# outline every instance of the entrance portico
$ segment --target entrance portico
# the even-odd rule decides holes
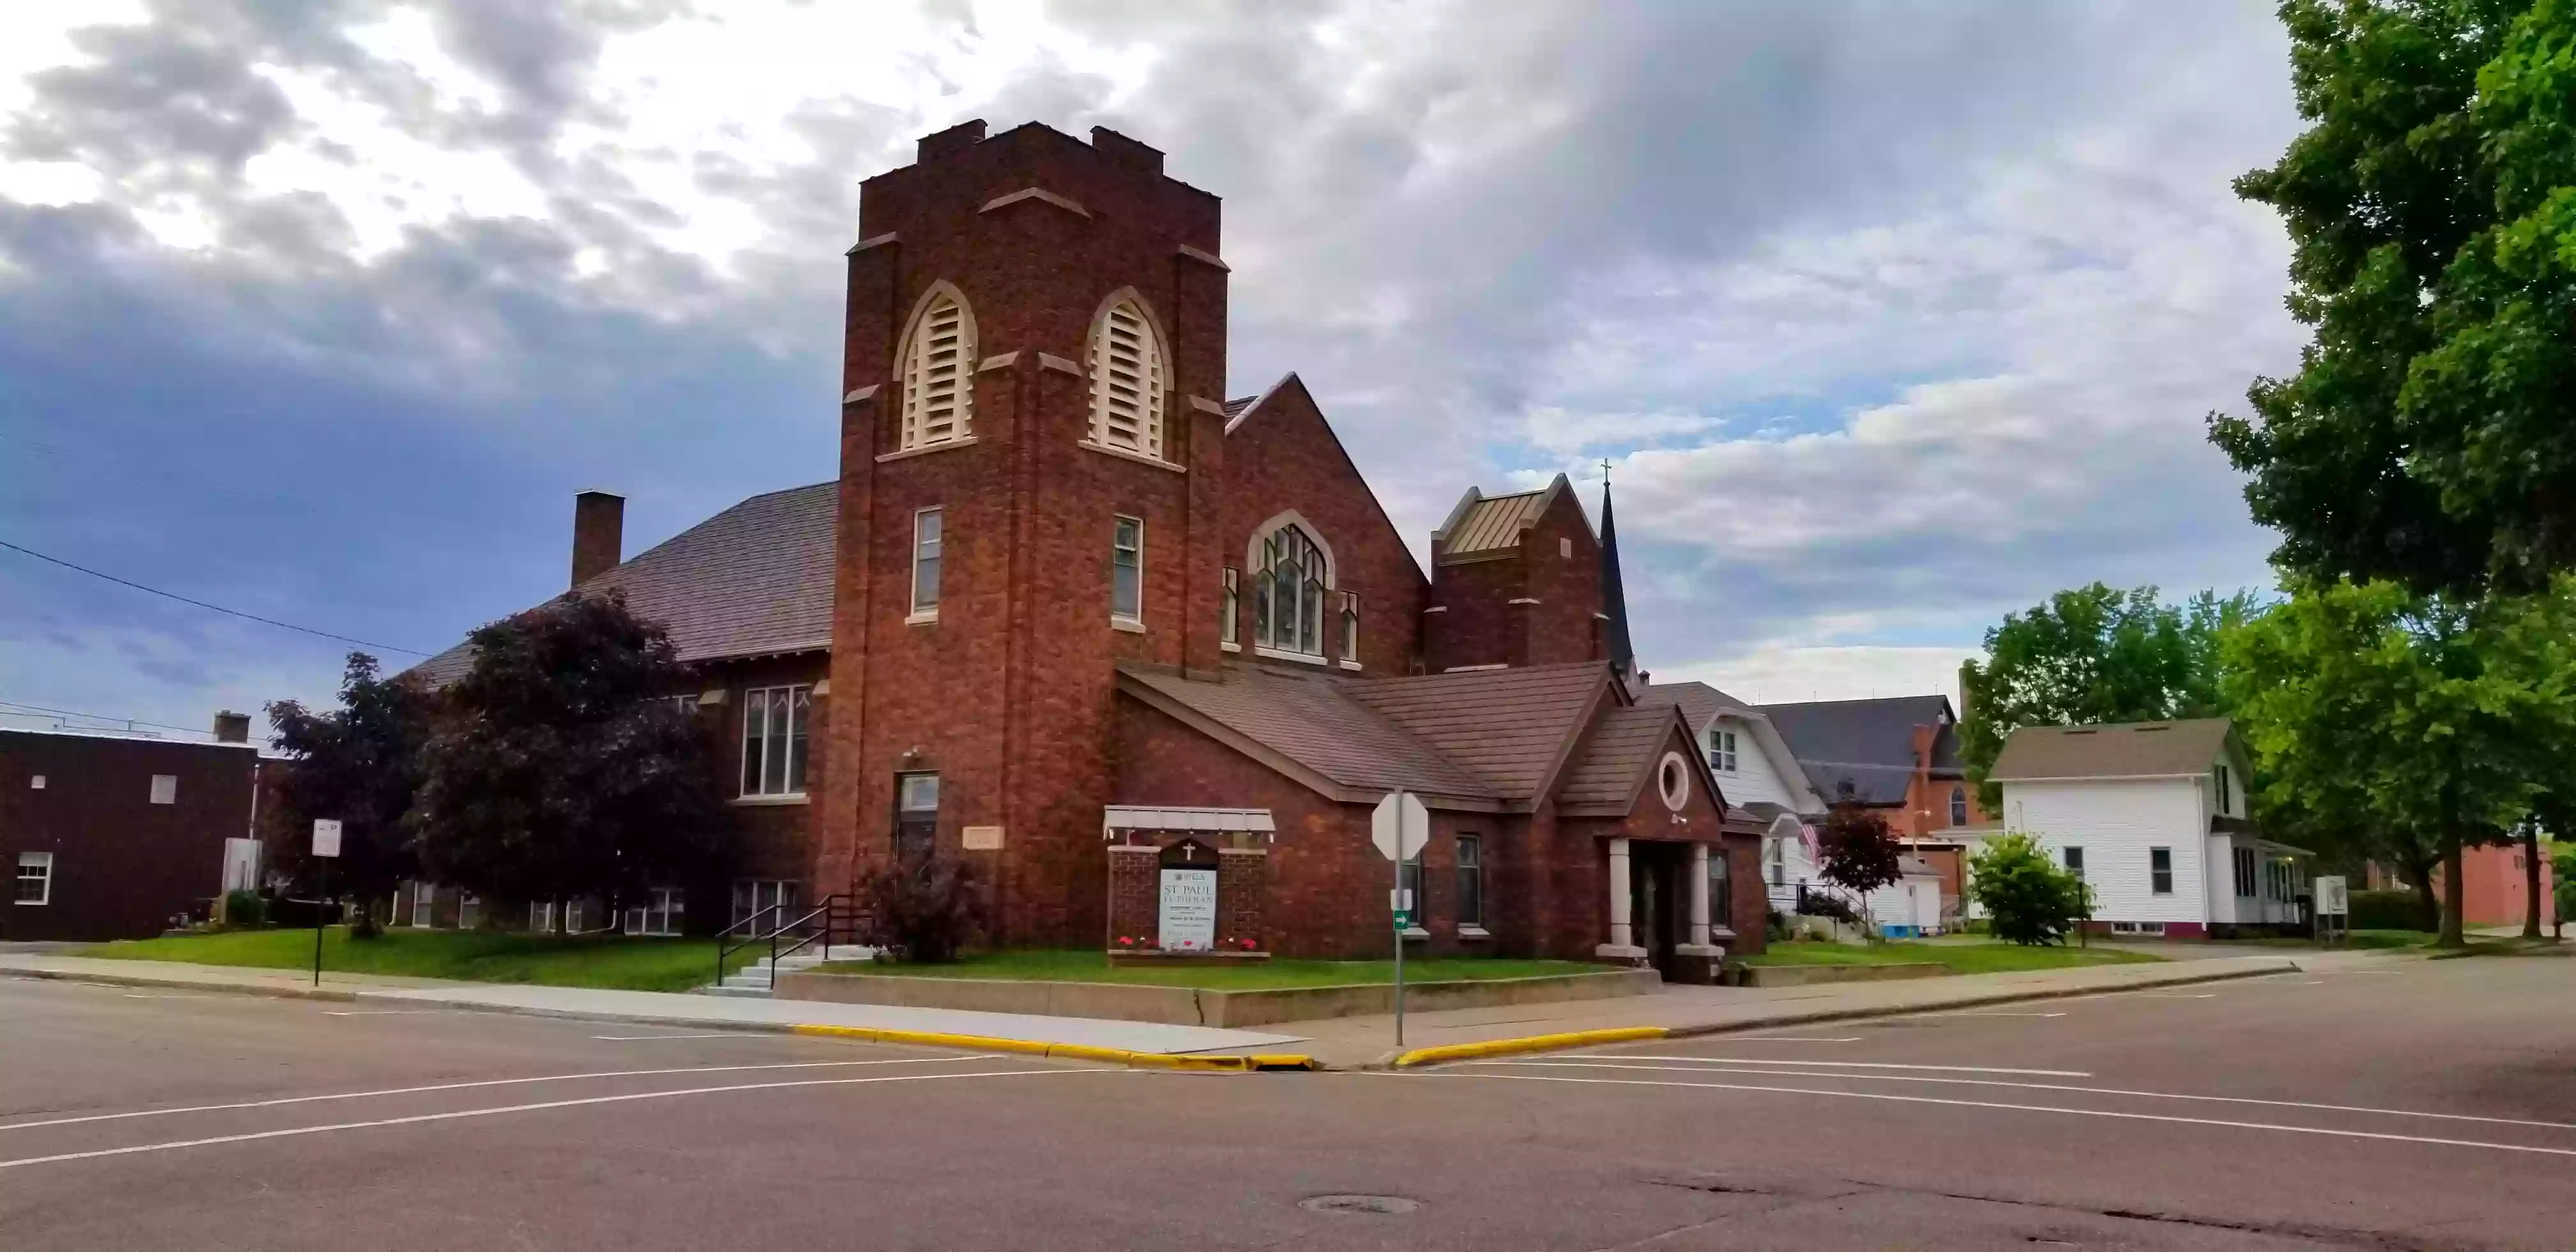
[[[1653,966],[1670,981],[1701,984],[1713,983],[1734,931],[1712,923],[1711,845],[1703,842],[1634,839],[1622,836],[1607,840],[1609,940],[1595,948],[1595,955],[1605,960]]]

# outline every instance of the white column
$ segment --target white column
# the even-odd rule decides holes
[[[1707,946],[1710,941],[1710,902],[1708,897],[1709,879],[1708,867],[1709,849],[1705,843],[1693,843],[1692,849],[1689,890],[1689,944],[1696,946]]]
[[[1610,942],[1596,947],[1596,955],[1610,959],[1633,960],[1646,956],[1644,950],[1633,943],[1632,912],[1632,885],[1629,839],[1622,837],[1610,839],[1608,847],[1608,885],[1611,924]]]

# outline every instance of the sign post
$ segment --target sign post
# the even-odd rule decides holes
[[[317,862],[316,938],[314,951],[313,984],[318,989],[323,955],[323,942],[328,920],[325,910],[329,899],[328,884],[328,864],[340,855],[342,824],[338,819],[315,819],[313,826],[312,853]]]
[[[2315,916],[2314,921],[2317,939],[2329,942],[2338,935],[2349,936],[2349,896],[2346,879],[2340,876],[2320,876],[2312,880],[2312,892]]]
[[[1372,842],[1395,866],[1390,898],[1394,948],[1393,977],[1396,1045],[1403,1047],[1404,996],[1403,975],[1404,940],[1415,904],[1403,887],[1403,865],[1419,856],[1428,838],[1428,812],[1416,795],[1401,791],[1389,793],[1376,807],[1372,816]]]

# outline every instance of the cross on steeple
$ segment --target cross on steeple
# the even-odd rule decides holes
[[[1601,463],[1601,467],[1603,471],[1605,486],[1609,482],[1612,463],[1608,458],[1604,458]]]

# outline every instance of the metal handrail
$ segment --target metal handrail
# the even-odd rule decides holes
[[[776,916],[783,906],[773,904],[754,911],[753,915],[719,933],[719,953],[716,964],[716,983],[721,985],[726,975],[726,965],[732,955],[763,943],[769,946],[768,958],[773,980],[779,960],[821,940],[828,955],[834,934],[846,933],[855,940],[858,915],[852,898],[844,893],[836,893],[796,919],[779,924],[764,934],[755,933],[741,942],[728,945],[722,939],[765,914]],[[818,918],[823,920],[820,927],[781,948],[780,939],[815,922]]]

